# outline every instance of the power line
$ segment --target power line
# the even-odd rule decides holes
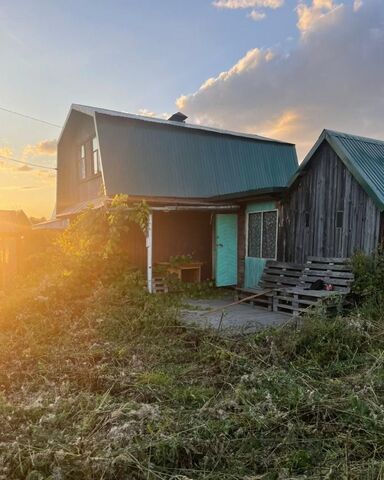
[[[35,121],[51,126],[62,129],[62,126],[55,124],[51,122],[47,121],[28,115],[11,110],[0,106],[0,110],[25,118]]]
[[[43,165],[27,162],[12,158],[13,157],[9,157],[1,155],[0,154],[0,158],[1,158],[8,161],[14,162],[32,167],[47,169],[57,171],[57,168],[55,167],[51,167]]]

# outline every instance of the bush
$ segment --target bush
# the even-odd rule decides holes
[[[355,276],[355,280],[353,286],[353,292],[360,301],[366,300],[372,297],[382,302],[384,290],[384,251],[381,246],[375,253],[368,255],[360,252],[355,254],[352,259],[352,263]]]

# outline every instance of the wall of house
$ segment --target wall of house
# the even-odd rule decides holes
[[[102,174],[91,174],[92,170],[92,148],[91,143],[92,139],[95,135],[95,127],[93,118],[79,112],[73,111],[58,145],[57,160],[58,164],[57,187],[57,214],[65,209],[78,203],[96,199],[102,194],[103,190]],[[86,153],[86,169],[89,174],[86,179],[81,179],[79,173],[80,146],[85,143]]]
[[[302,176],[298,178],[280,205],[279,224],[278,259],[287,261],[300,263],[305,262],[308,256],[339,257],[350,257],[357,249],[368,253],[376,248],[379,239],[380,225],[380,212],[372,200],[354,178],[327,142],[323,142],[309,163]],[[343,212],[342,228],[336,227],[336,219],[338,210]]]
[[[202,271],[202,280],[212,279],[212,247],[213,215],[209,212],[192,212],[184,211],[160,212],[156,211],[153,216],[153,259],[154,265],[159,262],[168,262],[171,256],[188,255],[192,255],[194,260],[203,262]]]

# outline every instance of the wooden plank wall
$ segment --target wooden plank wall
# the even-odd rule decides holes
[[[92,173],[92,148],[91,143],[92,139],[95,135],[95,128],[93,119],[87,115],[77,112],[72,112],[70,120],[58,145],[57,159],[59,172],[57,180],[57,212],[60,213],[63,209],[88,200],[93,200],[103,194],[103,183],[101,174],[90,175],[85,179],[79,179],[79,162],[80,148],[81,144],[85,144],[86,152],[87,171]]]
[[[202,280],[212,279],[212,252],[213,214],[209,212],[173,211],[168,213],[164,212],[155,212],[153,220],[153,260],[155,265],[158,262],[168,262],[171,256],[188,255],[192,255],[194,260],[203,262],[202,269]]]
[[[327,142],[323,143],[310,161],[303,175],[299,177],[280,204],[279,219],[278,259],[290,262],[303,263],[308,256],[337,257],[350,257],[357,249],[368,253],[376,248],[379,240],[380,226],[380,212],[374,203],[347,169]],[[342,228],[336,228],[336,213],[339,210],[344,212]],[[306,212],[309,216],[309,225],[306,227]]]

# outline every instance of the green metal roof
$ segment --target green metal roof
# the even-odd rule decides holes
[[[100,150],[106,193],[110,196],[119,193],[143,196],[189,198],[208,198],[237,193],[285,187],[298,166],[295,145],[258,136],[220,130],[179,122],[156,119],[89,107],[75,105],[71,108],[94,117],[100,146]]]
[[[334,131],[325,129],[322,133],[317,141],[303,161],[289,184],[293,183],[310,160],[323,141],[327,141],[331,146],[347,168],[366,192],[374,201],[380,210],[384,210],[384,141]]]

